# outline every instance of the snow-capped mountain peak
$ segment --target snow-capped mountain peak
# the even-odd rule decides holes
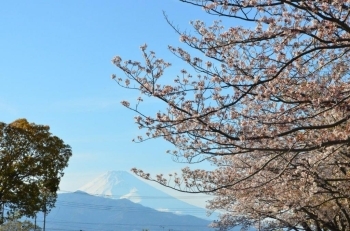
[[[127,199],[135,203],[138,203],[148,207],[162,211],[166,211],[178,214],[188,214],[203,218],[206,218],[206,210],[186,203],[163,192],[151,186],[135,176],[125,171],[110,171],[99,176],[79,189],[80,190],[92,195],[107,197],[113,199]]]
[[[125,198],[137,203],[142,201],[137,193],[138,189],[132,184],[135,180],[139,180],[130,174],[124,171],[110,171],[106,173],[99,176],[90,182],[78,189],[81,191],[83,191],[92,195],[102,196],[111,198],[116,199],[120,199]]]

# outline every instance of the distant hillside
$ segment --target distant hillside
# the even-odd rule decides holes
[[[67,193],[58,195],[56,206],[47,217],[46,222],[46,231],[52,231],[56,230],[77,231],[81,230],[86,231],[127,231],[147,229],[151,231],[166,231],[170,230],[177,231],[213,231],[214,229],[208,227],[210,221],[187,215],[178,215],[171,213],[158,211],[132,202],[126,199],[112,199],[94,196],[79,191],[75,193]],[[39,214],[37,220],[39,226],[43,227],[43,215]]]

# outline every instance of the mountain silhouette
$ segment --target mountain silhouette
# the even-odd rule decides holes
[[[47,215],[45,225],[47,231],[61,230],[70,231],[112,231],[116,230],[121,231],[141,231],[145,229],[152,231],[166,231],[170,230],[183,231],[215,231],[207,226],[212,222],[189,215],[178,215],[167,212],[161,212],[141,205],[126,199],[113,199],[97,196],[93,196],[81,191],[73,193],[63,193],[58,195],[56,207]],[[43,213],[37,214],[37,225],[43,228]]]

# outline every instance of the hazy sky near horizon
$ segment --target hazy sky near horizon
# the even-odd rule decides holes
[[[186,165],[174,163],[169,155],[165,154],[165,150],[173,148],[163,140],[154,140],[139,144],[132,143],[132,139],[142,133],[134,123],[134,113],[123,107],[119,102],[125,99],[131,101],[139,97],[138,93],[120,88],[110,77],[112,73],[121,74],[112,64],[111,60],[116,54],[126,59],[142,60],[139,46],[145,43],[161,57],[173,63],[172,69],[165,77],[171,80],[185,65],[167,50],[168,45],[187,47],[179,41],[179,37],[167,23],[163,15],[164,10],[175,25],[184,30],[191,31],[190,20],[203,19],[214,21],[202,9],[174,0],[135,0],[131,1],[111,0],[90,1],[78,0],[71,1],[65,0],[46,0],[24,1],[14,0],[1,2],[0,23],[1,32],[0,41],[1,61],[0,76],[0,105],[1,121],[9,123],[19,118],[24,118],[33,123],[49,125],[53,134],[59,137],[72,146],[73,154],[60,187],[63,191],[74,191],[101,173],[113,170],[129,170],[134,166],[152,173],[169,173],[180,169]],[[148,107],[156,107],[150,102]]]

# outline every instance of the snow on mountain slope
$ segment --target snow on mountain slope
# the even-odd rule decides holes
[[[153,187],[127,172],[123,171],[110,171],[98,177],[82,187],[78,189],[92,195],[101,196],[116,199],[127,199],[135,203],[139,203],[145,206],[150,207],[159,211],[167,211],[178,214],[186,214],[212,220],[217,218],[217,215],[208,218],[206,214],[206,210],[189,204],[175,198]]]
[[[140,181],[130,174],[126,172],[122,171],[110,171],[94,179],[94,180],[79,188],[80,191],[83,191],[92,195],[103,196],[114,199],[121,199],[125,198],[135,203],[140,203],[141,199],[138,193],[138,189],[135,186],[140,184],[140,186],[143,187],[145,186],[136,181]]]

